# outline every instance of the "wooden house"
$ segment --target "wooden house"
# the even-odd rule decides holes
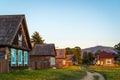
[[[64,49],[56,49],[56,55],[57,53],[56,58],[56,68],[63,68],[66,64],[66,50]]]
[[[28,66],[29,57],[28,59],[29,54],[29,50],[30,51],[32,47],[31,46],[29,35],[27,27],[26,20],[24,15],[1,15],[0,18],[0,73],[5,73],[10,72],[8,71],[12,68],[27,68]]]
[[[56,66],[55,65],[55,55],[56,57],[55,45],[53,44],[36,44],[33,48],[31,52],[30,53],[30,68],[33,69],[37,69],[48,68]]]
[[[74,55],[66,55],[66,66],[73,66],[71,65],[75,64],[74,60],[75,61],[74,59]]]
[[[114,56],[110,53],[108,53],[104,51],[102,52],[101,52],[95,55],[95,60],[96,64],[95,62],[96,65],[105,66],[115,66],[114,61]]]

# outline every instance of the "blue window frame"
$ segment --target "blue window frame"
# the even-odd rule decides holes
[[[28,65],[28,52],[26,51],[24,51],[24,64]]]
[[[18,50],[18,65],[21,64],[22,64],[22,50]]]
[[[16,64],[16,49],[11,48],[10,51],[11,61],[11,65],[14,64]]]

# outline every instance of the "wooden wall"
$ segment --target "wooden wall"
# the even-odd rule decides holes
[[[66,60],[66,66],[72,66],[73,64],[72,65],[72,60]]]
[[[9,71],[9,62],[6,60],[0,60],[0,73],[8,73]]]
[[[61,68],[65,67],[65,65],[63,61],[66,61],[65,59],[59,58],[57,59],[56,60],[56,68],[60,69]],[[65,62],[65,63],[66,63],[67,62]]]
[[[31,69],[37,69],[50,68],[51,67],[50,64],[50,57],[48,56],[30,56],[29,61],[30,59],[29,66]]]

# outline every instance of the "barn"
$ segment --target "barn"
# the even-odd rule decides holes
[[[27,27],[25,16],[26,15],[1,15],[0,18],[0,73],[8,73],[13,67],[13,69],[16,68],[20,69],[24,68],[28,68],[29,59],[28,55],[29,57],[29,51],[32,49],[30,41],[29,34]]]
[[[55,58],[56,54],[55,45],[53,44],[36,44],[33,48],[31,52],[30,53],[30,68],[33,69],[40,69],[54,67],[55,65]]]

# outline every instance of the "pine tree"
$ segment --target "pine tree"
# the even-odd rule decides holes
[[[32,36],[31,37],[31,42],[34,42],[36,44],[44,44],[44,41],[38,32],[34,32]]]

